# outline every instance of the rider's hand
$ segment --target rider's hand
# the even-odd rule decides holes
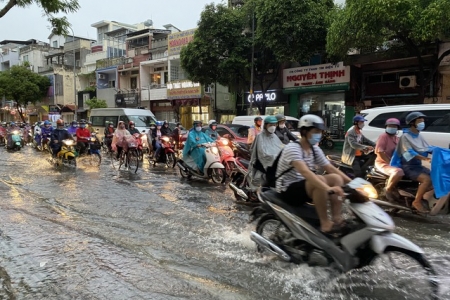
[[[197,144],[197,147],[202,147],[202,145],[201,144]]]
[[[332,194],[334,194],[338,196],[339,197],[343,197],[345,196],[342,187],[338,186],[334,186],[329,189],[329,193]]]
[[[428,158],[428,157],[424,160],[427,162],[431,163],[431,158]]]

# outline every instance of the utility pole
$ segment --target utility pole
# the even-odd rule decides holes
[[[254,7],[254,3],[253,1],[252,18],[252,46],[251,61],[251,65],[250,94],[250,104],[249,108],[248,115],[252,115],[252,106],[254,99],[254,38],[255,24]]]
[[[75,40],[73,28],[69,27],[71,29],[72,33],[73,53],[73,82],[74,104],[76,108],[76,109],[74,113],[74,121],[77,121],[77,107],[78,109],[77,102],[76,81],[76,72],[75,68],[76,68],[75,49]],[[81,56],[81,53],[80,54]]]

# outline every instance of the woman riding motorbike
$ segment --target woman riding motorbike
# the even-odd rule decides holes
[[[193,124],[194,130],[189,133],[186,143],[183,150],[183,157],[187,157],[190,156],[194,161],[198,167],[199,173],[203,174],[204,166],[206,162],[205,148],[201,147],[201,144],[213,142],[215,141],[209,136],[202,132],[202,121],[194,121]]]
[[[131,136],[130,132],[125,128],[125,124],[123,121],[119,121],[118,126],[113,135],[112,143],[111,146],[113,151],[118,153],[117,154],[116,158],[119,159],[120,155],[121,155],[122,151],[127,150],[127,146],[128,146],[127,142],[127,138],[130,138]]]
[[[154,154],[154,158],[158,160],[159,154],[162,148],[160,140],[160,138],[164,135],[162,129],[163,122],[159,121],[157,121],[156,124],[156,129],[152,131],[152,145],[154,150],[155,150]]]
[[[216,140],[220,138],[220,136],[216,129],[218,124],[216,121],[217,120],[211,120],[207,123],[209,124],[209,128],[205,130],[205,134],[212,138]]]

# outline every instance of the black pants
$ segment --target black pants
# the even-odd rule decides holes
[[[355,177],[359,177],[364,178],[366,174],[368,168],[373,165],[376,158],[375,154],[371,153],[371,154],[359,156],[356,156],[353,162],[352,167]]]
[[[79,150],[79,153],[80,155],[85,153],[88,146],[88,143],[86,142],[79,142],[78,141],[77,146]]]

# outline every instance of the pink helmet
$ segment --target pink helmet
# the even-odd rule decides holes
[[[390,118],[386,121],[385,126],[390,125],[396,125],[399,129],[401,126],[400,121],[398,119],[394,118]]]

